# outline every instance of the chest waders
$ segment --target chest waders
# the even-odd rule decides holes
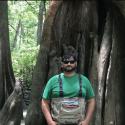
[[[63,93],[63,88],[61,76],[59,74],[59,85],[60,91],[59,96],[61,97],[57,98],[52,98],[51,103],[51,113],[53,120],[55,120],[58,124],[59,125],[69,125],[67,124],[74,125],[78,125],[80,121],[84,120],[85,112],[85,100],[82,96],[82,82],[80,74],[79,77],[79,84],[80,88],[79,93],[79,97],[68,98],[64,98]]]

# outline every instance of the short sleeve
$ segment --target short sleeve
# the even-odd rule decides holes
[[[47,100],[51,99],[51,78],[47,83],[44,89],[42,96],[43,99],[47,99]]]
[[[90,82],[87,78],[85,78],[86,80],[86,100],[88,100],[95,97],[94,91]]]

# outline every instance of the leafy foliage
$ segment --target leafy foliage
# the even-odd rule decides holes
[[[36,41],[37,33],[36,35],[38,20],[38,16],[39,8],[40,0],[39,2],[33,1],[27,1],[29,2],[23,1],[15,1],[17,2],[8,1],[9,9],[9,22],[10,38],[10,43],[11,49],[12,51],[12,47],[16,33],[17,27],[19,20],[21,20],[21,24],[20,29],[17,40],[17,44],[16,48],[20,48],[21,47],[21,43],[28,44],[32,45],[30,46],[34,46],[36,45]]]
[[[27,48],[24,44],[23,46],[20,50],[16,50],[12,52],[13,70],[14,68],[15,77],[21,79],[25,81],[27,81],[28,84],[31,84],[32,76],[33,69],[35,65],[38,51],[39,50],[39,46]]]
[[[27,84],[31,84],[32,76],[33,69],[36,62],[36,59],[39,48],[39,46],[37,46],[37,35],[38,19],[39,7],[40,1],[8,1],[8,6],[9,12],[8,10],[9,24],[9,28],[10,44],[12,59],[13,68],[14,72],[16,78],[21,79],[27,83]],[[21,24],[18,28],[19,22],[19,20]],[[13,46],[13,45],[15,41],[15,46]]]

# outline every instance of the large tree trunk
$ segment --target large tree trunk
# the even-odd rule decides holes
[[[108,71],[109,71],[107,77],[106,83],[105,102],[105,107],[104,112],[105,110],[104,117],[104,125],[114,124],[117,125],[124,125],[125,123],[124,115],[125,107],[124,109],[125,101],[125,97],[123,96],[125,88],[124,82],[125,66],[125,50],[124,52],[125,39],[124,35],[125,29],[125,15],[123,15],[125,6],[125,2],[122,2],[122,4],[119,9],[119,5],[121,4],[121,2],[118,2],[112,6],[113,24],[112,43],[112,48],[110,56],[110,63]]]
[[[14,91],[13,90],[15,82],[14,76],[12,68],[11,55],[10,51],[9,38],[8,21],[8,10],[7,1],[0,1],[0,17],[1,15],[0,22],[0,125],[20,125],[21,120],[22,116],[22,96],[21,89],[19,85],[16,85]]]
[[[0,4],[0,11],[1,9],[0,14],[0,109],[2,108],[5,102],[5,101],[10,94],[11,94],[13,90],[14,84],[15,81],[13,72],[12,67],[11,56],[10,51],[9,38],[8,21],[8,10],[7,1],[1,1]]]
[[[49,77],[60,72],[59,65],[60,67],[60,58],[65,50],[67,45],[72,45],[78,52],[78,72],[82,73],[88,77],[93,84],[92,85],[95,91],[96,99],[96,110],[91,125],[124,125],[125,123],[123,116],[125,100],[123,96],[125,87],[124,83],[125,63],[124,59],[125,57],[124,45],[125,37],[124,38],[125,21],[124,17],[125,17],[124,11],[125,7],[125,2],[117,2],[112,0],[88,1],[85,0],[81,1],[63,1],[52,1],[49,11],[49,13],[45,21],[42,40],[40,45],[41,45],[40,51],[38,57],[36,66],[34,72],[32,88],[32,102],[29,107],[26,121],[26,125],[33,125],[37,120],[37,125],[42,124],[42,125],[47,124],[43,121],[45,120],[43,116],[41,116],[40,102],[42,91]]]

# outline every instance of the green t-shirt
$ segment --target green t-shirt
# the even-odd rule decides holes
[[[64,73],[61,73],[62,84],[63,92],[64,97],[69,98],[75,97],[79,97],[79,92],[80,88],[79,81],[79,77],[77,73],[70,77],[65,76]],[[45,99],[50,100],[52,98],[58,98],[60,93],[59,80],[59,75],[57,75],[53,76],[53,77],[49,79],[48,83],[47,83],[42,96],[44,100]],[[90,82],[85,76],[81,75],[82,85],[82,96],[87,100],[94,97],[95,96],[94,93],[93,89]]]

